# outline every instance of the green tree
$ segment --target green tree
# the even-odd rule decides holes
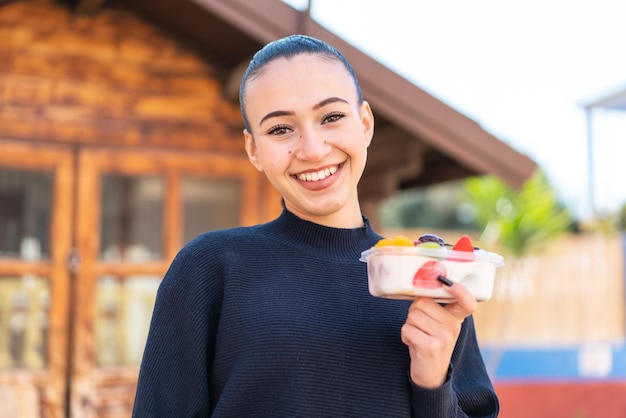
[[[474,210],[477,227],[482,230],[481,245],[491,249],[497,249],[504,254],[508,272],[497,281],[498,297],[514,300],[520,297],[527,297],[532,291],[532,282],[528,279],[537,273],[537,264],[532,261],[542,245],[566,232],[572,224],[569,212],[559,203],[554,190],[548,182],[543,172],[538,171],[517,190],[510,188],[500,180],[491,176],[468,178],[464,184],[464,189]],[[505,335],[507,330],[511,328],[512,311],[505,302],[497,305],[495,314],[499,321],[500,335]],[[505,351],[504,344],[496,344],[486,363],[487,371],[493,376]]]
[[[464,189],[475,212],[475,218],[477,225],[483,232],[481,240],[484,244],[490,246],[498,244],[507,254],[518,258],[535,251],[543,244],[567,231],[573,223],[569,211],[559,203],[555,192],[541,170],[537,170],[531,178],[525,182],[519,190],[512,189],[500,180],[492,176],[475,177],[467,179],[464,184]]]
[[[617,230],[622,232],[626,232],[626,203],[624,203],[619,209],[616,215],[616,228]]]

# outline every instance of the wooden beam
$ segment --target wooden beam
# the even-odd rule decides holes
[[[242,78],[249,64],[249,60],[244,60],[232,68],[229,73],[226,81],[223,88],[223,97],[227,100],[233,102],[238,102],[239,93],[239,89]]]
[[[76,6],[75,11],[80,14],[92,14],[98,11],[104,4],[107,0],[78,0]]]
[[[368,161],[359,188],[359,197],[362,202],[375,203],[394,194],[400,187],[401,183],[408,180],[421,177],[424,167],[428,147],[417,138],[394,125],[386,125],[375,129],[375,136],[368,151]]]
[[[425,155],[427,152],[427,146],[418,139],[403,130],[391,125],[384,126],[386,127],[376,129],[375,137],[370,146],[368,153],[368,162],[366,168],[365,176],[385,171],[389,171],[395,176],[399,176],[400,180],[404,178],[419,176],[423,169],[425,162]]]

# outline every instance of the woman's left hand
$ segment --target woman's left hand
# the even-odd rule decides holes
[[[446,289],[456,301],[442,306],[431,298],[421,297],[416,298],[409,308],[407,319],[401,330],[402,341],[408,346],[410,357],[410,375],[413,382],[420,387],[433,389],[439,387],[445,382],[454,348],[458,338],[464,319],[473,313],[477,306],[477,302],[473,295],[461,283],[455,283]]]

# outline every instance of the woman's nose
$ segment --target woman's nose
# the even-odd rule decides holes
[[[311,161],[318,161],[327,155],[330,150],[330,147],[324,137],[324,136],[312,129],[300,131],[300,133],[298,150],[296,155],[299,159]]]

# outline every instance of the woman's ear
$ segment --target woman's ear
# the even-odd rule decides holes
[[[253,135],[249,133],[247,129],[244,129],[243,134],[244,134],[245,148],[249,159],[252,164],[257,170],[262,172],[263,168],[259,160],[256,144]]]
[[[374,118],[373,113],[369,104],[366,100],[361,106],[361,120],[364,130],[364,136],[366,140],[366,145],[368,148],[371,143],[373,137],[374,131]]]

